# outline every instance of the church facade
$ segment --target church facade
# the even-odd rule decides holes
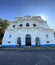
[[[48,23],[47,25],[47,21],[45,21],[40,17],[42,16],[25,16],[23,17],[16,17],[13,22],[11,22],[9,26],[6,30],[2,41],[2,47],[8,47],[6,46],[16,47],[21,46],[19,47],[33,46],[33,47],[40,46],[44,46],[48,45],[52,46],[53,45],[54,47],[55,43],[55,37],[54,30],[49,28]]]

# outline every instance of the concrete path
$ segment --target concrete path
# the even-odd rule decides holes
[[[54,49],[52,50],[23,50],[13,49],[15,50],[11,49],[13,50],[9,49],[11,50],[0,50],[0,65],[55,65],[55,50]]]

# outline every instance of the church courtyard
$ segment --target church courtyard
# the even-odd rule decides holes
[[[46,50],[48,49],[42,50],[44,49],[41,50],[37,50],[39,49],[35,50],[27,50],[26,48],[26,50],[12,49],[13,50],[9,49],[1,49],[0,52],[0,65],[55,65],[55,49],[50,49]]]

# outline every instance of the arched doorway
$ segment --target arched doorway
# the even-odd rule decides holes
[[[26,41],[26,46],[31,46],[31,38],[30,34],[27,34],[25,39]]]
[[[39,36],[38,38],[37,36],[35,40],[36,46],[39,46],[40,42]]]
[[[17,42],[18,46],[21,46],[21,37],[18,37]]]

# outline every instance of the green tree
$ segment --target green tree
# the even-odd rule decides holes
[[[6,28],[9,26],[10,22],[7,20],[3,20],[1,17],[0,19],[0,44],[1,44],[4,33]]]

